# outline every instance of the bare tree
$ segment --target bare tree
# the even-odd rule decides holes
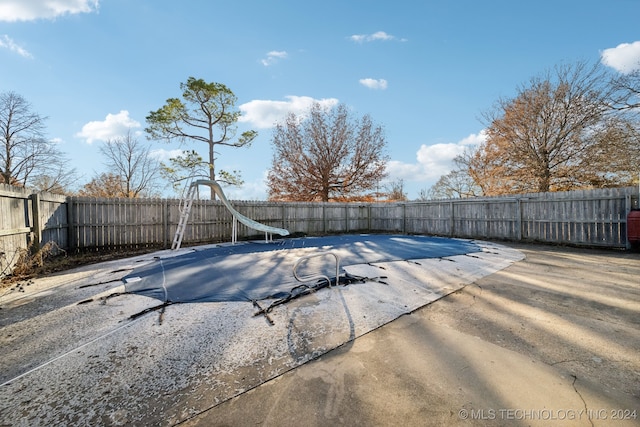
[[[408,197],[404,189],[404,179],[398,179],[393,181],[392,181],[385,185],[386,196],[388,201],[407,201]]]
[[[244,147],[250,145],[257,135],[256,131],[245,131],[236,139],[236,124],[240,115],[239,111],[235,110],[236,97],[231,90],[221,83],[207,83],[203,80],[189,77],[186,83],[181,83],[182,99],[174,98],[169,98],[163,107],[150,113],[146,119],[149,126],[145,129],[150,138],[170,141],[175,139],[181,142],[193,141],[207,144],[209,153],[208,158],[209,177],[213,180],[217,179],[218,174],[215,167],[216,153],[216,146]],[[241,182],[240,177],[228,171],[224,176],[226,181],[236,185]],[[214,199],[215,194],[212,189],[210,198]]]
[[[469,173],[486,195],[505,194],[531,191],[535,192],[558,191],[597,186],[605,183],[594,179],[598,172],[594,168],[612,171],[605,185],[614,185],[621,182],[613,164],[609,163],[614,145],[610,137],[612,124],[610,102],[613,91],[606,72],[601,64],[589,65],[583,61],[572,65],[559,66],[542,76],[531,79],[528,86],[519,87],[516,98],[499,100],[495,108],[485,114],[487,125],[487,140],[468,161]],[[614,144],[620,151],[615,151],[615,156],[629,155],[623,144]]]
[[[583,177],[583,181],[594,187],[600,188],[632,185],[637,182],[640,162],[640,121],[632,119],[631,111],[625,111],[620,114],[609,118],[593,137],[597,139],[597,143],[590,146],[587,151],[585,157],[588,161],[588,166],[583,166],[584,171],[577,176]]]
[[[55,142],[46,139],[44,135],[46,118],[41,116],[33,111],[31,105],[21,96],[13,92],[0,93],[0,183],[29,187],[47,180],[47,189],[62,187],[75,173],[75,169],[69,168],[65,156],[57,147]]]
[[[382,126],[375,126],[368,114],[359,119],[352,119],[346,106],[340,105],[332,109],[325,109],[317,102],[310,109],[307,117],[289,114],[284,123],[279,123],[275,128],[272,141],[274,152],[271,169],[268,175],[269,198],[273,200],[319,201],[356,200],[371,197],[371,193],[377,186],[379,181],[386,176],[385,167],[388,158],[384,153],[386,140]]]
[[[421,201],[426,201],[430,199],[429,191],[427,188],[423,188],[419,190],[418,196],[416,200]]]
[[[625,181],[630,185],[635,184],[640,184],[640,177],[638,169],[640,162],[640,61],[636,69],[628,73],[620,73],[613,78],[611,83],[613,91],[611,103],[611,108],[617,112],[615,124],[605,134],[604,139],[617,147],[622,146],[627,149],[617,149],[616,158],[611,159],[618,166],[617,170],[619,174],[626,177]],[[611,176],[611,172],[607,173],[604,171],[600,174],[607,177]],[[628,154],[619,157],[620,152]],[[603,155],[611,155],[610,152]]]
[[[130,129],[126,135],[113,139],[108,140],[100,148],[101,153],[106,157],[106,164],[111,172],[110,173],[120,177],[121,187],[121,193],[118,197],[136,198],[142,195],[148,195],[153,193],[156,188],[156,179],[158,175],[159,167],[158,163],[154,158],[150,156],[150,148],[141,143],[132,134]]]
[[[425,199],[446,199],[459,198],[476,197],[482,195],[481,190],[477,187],[472,179],[464,169],[456,169],[445,175],[441,176],[437,182],[426,193]]]
[[[481,196],[483,194],[483,190],[476,182],[473,176],[470,175],[470,163],[474,157],[475,153],[475,148],[467,147],[462,154],[455,157],[453,161],[454,167],[452,171],[440,177],[438,181],[427,191],[421,192],[420,196],[420,200],[437,199],[462,198]]]
[[[69,168],[66,160],[62,161],[54,160],[57,166],[57,169],[52,169],[50,174],[38,174],[35,179],[32,180],[31,186],[35,191],[42,192],[49,192],[57,194],[69,195],[74,192],[73,188],[78,178],[75,168]]]
[[[640,69],[636,70],[626,74],[622,73],[614,77],[612,81],[613,93],[611,105],[613,109],[630,111],[632,110],[637,112],[640,111]]]

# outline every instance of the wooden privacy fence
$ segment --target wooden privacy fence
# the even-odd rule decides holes
[[[37,249],[42,242],[54,242],[61,248],[68,248],[68,232],[66,206],[67,197],[59,195],[46,193],[31,193],[21,188],[0,184],[0,278],[10,272],[16,262],[21,251],[31,246]]]
[[[238,201],[232,203],[239,212],[264,224],[287,229],[293,234],[319,235],[337,233],[364,233],[375,232],[435,235],[468,238],[532,241],[618,248],[626,248],[626,218],[630,209],[638,207],[638,188],[623,188],[551,193],[537,193],[506,197],[457,199],[394,203],[329,203]],[[106,199],[67,197],[45,193],[31,194],[21,189],[0,184],[0,272],[5,272],[19,249],[52,241],[64,250],[114,249],[136,247],[170,247],[179,217],[179,199]],[[232,216],[219,201],[194,201],[182,244],[231,241]],[[254,231],[239,223],[238,238],[261,237]]]

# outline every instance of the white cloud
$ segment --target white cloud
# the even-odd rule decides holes
[[[27,58],[33,58],[32,54],[20,46],[12,40],[9,36],[5,34],[0,39],[0,48],[5,48],[20,55],[21,56]],[[1,11],[0,14],[1,16]]]
[[[231,200],[266,200],[268,196],[267,178],[268,174],[268,169],[263,172],[263,176],[252,181],[246,182],[240,187],[229,186],[224,188],[225,195]]]
[[[388,41],[397,40],[403,42],[407,40],[403,38],[398,38],[383,31],[378,31],[371,34],[358,34],[350,36],[349,39],[355,42],[360,43],[378,41]]]
[[[288,55],[286,51],[271,51],[267,53],[267,57],[261,60],[262,64],[267,67],[272,65],[276,63],[276,62],[281,59],[285,59],[289,56]]]
[[[99,5],[99,0],[2,0],[0,3],[0,21],[14,22],[19,21],[30,21],[40,19],[51,19],[68,14],[89,13],[96,11]]]
[[[601,54],[601,59],[602,63],[624,74],[626,74],[636,70],[640,70],[640,41],[636,41],[632,43],[623,43],[614,48],[605,49]]]
[[[338,100],[334,98],[323,99],[317,100],[313,98],[304,96],[286,96],[287,101],[258,100],[254,100],[239,106],[240,111],[243,113],[238,122],[246,122],[257,128],[271,128],[278,122],[282,121],[289,113],[293,113],[297,115],[302,115],[307,112],[313,103],[317,102],[326,107],[332,107],[338,104]]]
[[[414,180],[421,181],[425,179],[424,175],[424,171],[420,165],[416,163],[406,163],[401,161],[395,160],[390,160],[386,166],[386,171],[389,175],[390,180],[400,179],[413,181]]]
[[[184,150],[180,149],[176,149],[168,150],[160,148],[161,149],[154,149],[149,152],[149,157],[153,158],[159,161],[168,162],[172,158],[178,157],[182,154]]]
[[[399,161],[390,161],[387,165],[387,171],[392,179],[402,179],[406,181],[434,181],[453,170],[453,159],[457,156],[463,153],[466,147],[479,144],[486,139],[486,134],[484,130],[476,134],[472,134],[455,143],[441,143],[430,145],[422,144],[416,154],[417,163],[407,163]]]
[[[104,141],[123,136],[131,129],[141,127],[140,123],[134,120],[129,117],[129,112],[125,110],[121,110],[118,114],[107,114],[107,115],[104,121],[92,121],[85,124],[80,132],[76,133],[75,137],[83,138],[90,144],[95,141]]]
[[[367,78],[363,79],[360,79],[359,82],[362,85],[371,89],[379,89],[383,90],[387,89],[388,84],[386,80],[384,79],[378,79]]]
[[[468,146],[469,145],[478,145],[486,141],[487,136],[486,134],[486,130],[482,129],[479,133],[475,134],[471,134],[465,138],[458,142],[458,145]]]

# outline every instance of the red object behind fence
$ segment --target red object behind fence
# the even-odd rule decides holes
[[[640,210],[631,210],[627,217],[627,239],[630,244],[635,246],[640,245]]]

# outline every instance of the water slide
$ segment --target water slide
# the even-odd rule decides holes
[[[195,181],[190,185],[194,186],[205,185],[210,187],[229,211],[232,213],[234,219],[233,230],[233,242],[235,243],[237,239],[237,235],[236,220],[250,228],[265,233],[265,239],[270,234],[277,234],[281,236],[286,236],[290,234],[288,230],[280,228],[269,226],[266,225],[251,219],[243,215],[237,211],[235,209],[226,197],[220,185],[216,181],[212,180],[201,179]]]

